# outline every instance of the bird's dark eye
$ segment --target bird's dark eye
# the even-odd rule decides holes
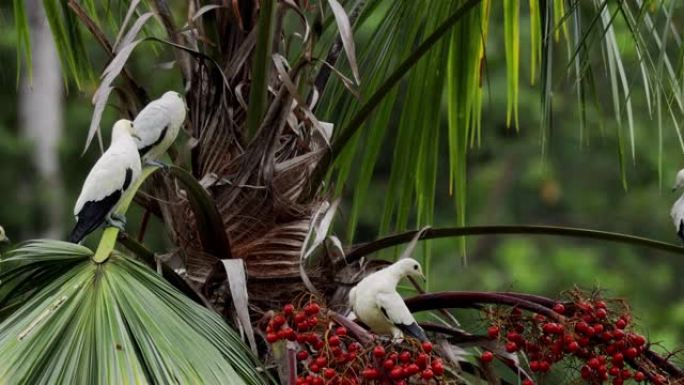
[[[416,265],[414,265],[414,270],[418,270],[418,266]]]

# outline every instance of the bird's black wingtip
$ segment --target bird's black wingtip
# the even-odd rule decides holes
[[[403,324],[401,325],[397,325],[404,333],[421,341],[422,342],[429,341],[426,335],[424,330],[415,322],[407,326]]]

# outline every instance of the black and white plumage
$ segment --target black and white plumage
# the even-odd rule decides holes
[[[138,138],[136,142],[143,164],[149,163],[153,163],[163,155],[175,140],[186,117],[186,107],[185,102],[179,93],[172,91],[168,91],[159,98],[151,102],[142,109],[133,122]]]
[[[670,213],[672,219],[678,235],[680,239],[684,242],[684,192],[672,206]],[[675,183],[673,187],[673,192],[683,187],[684,187],[684,168],[677,173]]]
[[[141,172],[141,162],[134,136],[134,130],[130,120],[118,120],[113,127],[111,143],[109,147],[97,161],[87,176],[73,211],[77,222],[68,239],[70,242],[77,243],[108,219],[118,204],[121,198],[139,176]]]
[[[419,326],[396,289],[397,285],[401,279],[407,276],[411,276],[424,279],[420,264],[415,259],[405,258],[383,269],[368,275],[355,286],[349,293],[349,302],[356,316],[374,332],[380,334],[389,334],[395,339],[401,338],[404,333],[422,341],[427,340],[424,330]]]

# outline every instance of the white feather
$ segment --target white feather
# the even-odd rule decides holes
[[[406,258],[386,268],[373,273],[367,276],[356,285],[349,293],[349,302],[356,316],[374,332],[380,334],[388,334],[396,338],[402,337],[402,332],[395,325],[401,324],[410,325],[416,322],[413,316],[406,306],[402,298],[396,290],[396,286],[402,278],[408,275],[423,276],[419,265],[414,259]],[[419,268],[414,270],[415,265]]]
[[[140,139],[136,141],[139,150],[155,144],[152,148],[143,155],[142,161],[155,160],[162,156],[175,140],[186,117],[186,105],[180,94],[170,91],[165,93],[162,97],[151,102],[141,110],[133,122],[133,125],[137,135]],[[160,137],[165,128],[164,136],[160,141]]]
[[[684,194],[679,197],[673,205],[671,209],[670,215],[673,221],[673,224],[678,232],[681,221],[684,220]]]
[[[74,215],[78,216],[85,203],[91,201],[99,201],[123,187],[125,179],[126,169],[132,169],[132,176],[129,188],[141,173],[141,164],[137,149],[137,146],[126,125],[130,125],[130,121],[120,120],[113,126],[112,141],[109,147],[97,161],[87,176],[74,208]]]

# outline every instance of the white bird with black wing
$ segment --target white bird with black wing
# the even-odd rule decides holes
[[[670,214],[677,232],[677,234],[684,243],[684,192],[677,200],[672,207]],[[684,187],[684,168],[677,173],[675,183],[672,190],[673,192],[683,187]]]
[[[421,266],[415,259],[405,258],[383,269],[366,276],[349,292],[349,302],[356,316],[375,333],[392,335],[394,339],[402,338],[404,333],[423,341],[427,340],[424,330],[420,327],[395,288],[400,280],[407,276],[424,279]]]
[[[123,196],[140,175],[141,171],[141,162],[136,143],[134,139],[135,134],[131,120],[119,120],[113,126],[111,142],[110,146],[97,161],[87,176],[73,211],[77,222],[68,239],[71,243],[78,243],[87,235],[96,229],[105,221],[110,225],[122,228],[125,224],[125,218],[112,218],[112,214]]]
[[[172,91],[168,91],[159,98],[151,102],[142,109],[133,122],[137,134],[139,138],[136,142],[143,164],[152,164],[164,166],[157,161],[168,149],[175,140],[186,117],[186,105],[184,99],[179,93]]]

